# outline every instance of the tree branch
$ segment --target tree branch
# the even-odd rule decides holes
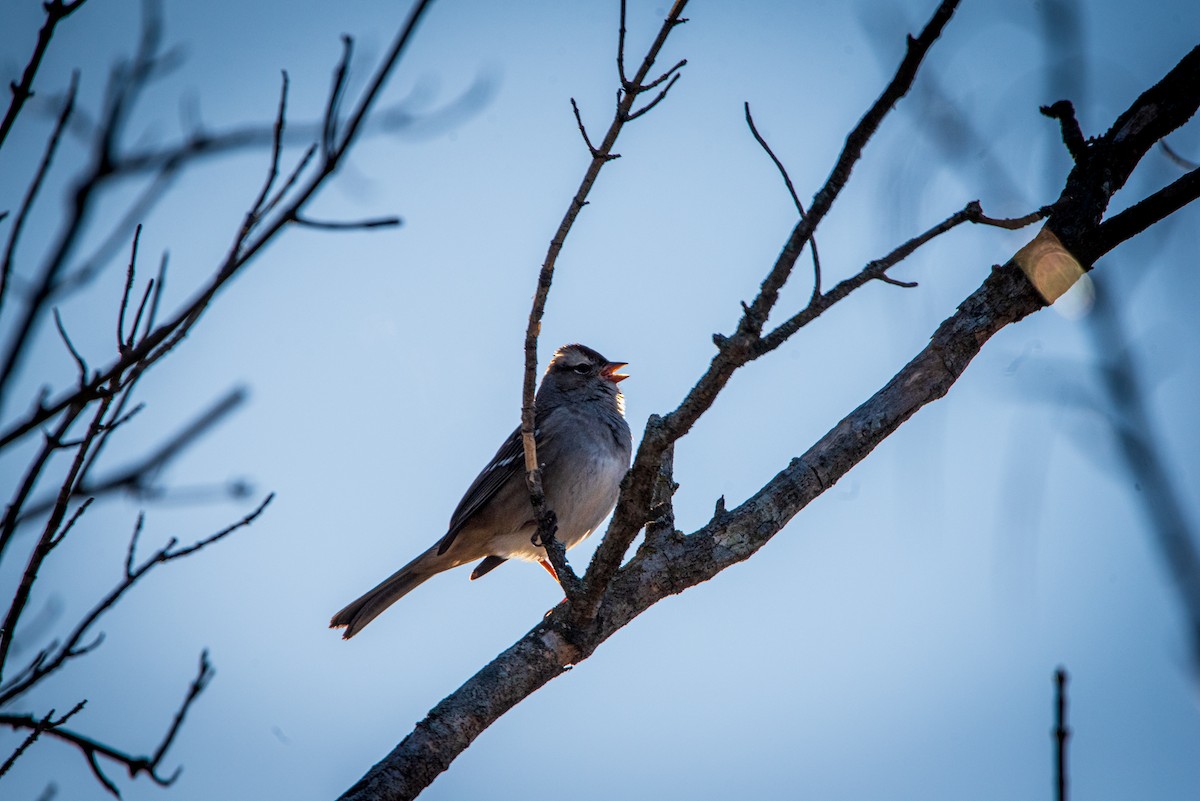
[[[848,136],[847,141],[825,184],[817,193],[807,215],[798,222],[752,304],[746,306],[734,336],[718,338],[718,351],[706,372],[674,411],[648,424],[607,531],[586,572],[583,602],[573,605],[573,622],[582,626],[598,609],[600,601],[635,536],[647,521],[653,482],[664,447],[685,435],[716,398],[736,369],[754,358],[752,348],[757,341],[768,316],[801,251],[845,185],[866,144],[898,100],[906,94],[926,53],[939,36],[957,7],[957,0],[943,0],[917,38],[909,37],[906,54],[892,80]]]
[[[933,334],[929,344],[878,391],[737,508],[717,514],[709,523],[689,536],[657,536],[614,574],[595,614],[579,620],[573,605],[557,607],[525,636],[436,706],[407,738],[342,797],[345,801],[370,801],[413,798],[492,722],[529,694],[591,654],[607,638],[659,600],[710,579],[726,567],[749,558],[811,501],[822,494],[922,407],[944,396],[993,334],[1047,305],[1014,259],[992,270],[982,283]],[[1199,65],[1191,54],[1120,116],[1110,132],[1090,146],[1104,149],[1075,165],[1047,223],[1076,255],[1095,253],[1094,237],[1101,224],[1095,209],[1102,210],[1152,143],[1186,121],[1200,104]],[[644,442],[656,442],[655,467],[676,435],[668,418],[651,417]],[[628,476],[622,492],[626,508],[633,490]],[[640,522],[635,516],[610,525],[609,537],[617,526]]]
[[[24,436],[74,403],[86,403],[100,397],[101,387],[136,364],[146,368],[168,353],[193,327],[209,304],[231,278],[243,269],[299,215],[324,184],[338,169],[344,156],[360,131],[368,111],[374,104],[386,78],[392,72],[432,0],[418,0],[344,125],[340,127],[335,145],[322,156],[315,172],[303,181],[299,181],[299,170],[294,174],[297,186],[291,197],[256,235],[241,230],[209,282],[171,319],[149,332],[131,349],[104,368],[88,383],[68,391],[49,403],[42,403],[0,435],[0,449]],[[0,391],[16,360],[17,351],[10,346],[7,372],[0,368]],[[60,252],[66,248],[65,241],[73,241],[73,235],[59,245]],[[58,263],[62,259],[52,259],[50,263]],[[77,205],[82,201],[77,193]],[[76,208],[75,216],[83,212]],[[283,191],[291,188],[290,182]]]
[[[665,96],[666,89],[648,106],[632,117],[630,111],[640,94],[661,81],[646,85],[645,81],[671,30],[679,23],[687,0],[676,0],[631,82],[625,79],[623,63],[625,6],[622,0],[618,52],[619,77],[623,87],[614,117],[599,147],[593,147],[584,129],[576,104],[572,101],[577,120],[592,157],[584,176],[550,244],[540,272],[524,340],[524,370],[521,417],[521,427],[527,484],[538,525],[533,541],[545,547],[569,601],[574,598],[580,585],[578,577],[567,561],[564,549],[554,544],[555,520],[553,511],[546,506],[535,436],[536,405],[537,341],[558,255],[603,166],[614,158],[612,150],[625,124],[648,110]],[[685,62],[679,62],[668,74],[681,68]]]
[[[43,4],[46,16],[32,54],[26,65],[19,83],[9,85],[12,97],[8,108],[3,119],[0,123],[0,147],[2,147],[12,127],[28,99],[33,96],[33,82],[58,24],[84,4],[87,0],[72,0],[68,3],[61,0],[49,0]]]
[[[169,727],[151,756],[137,756],[96,739],[62,727],[68,718],[83,707],[82,701],[71,713],[55,722],[50,719],[54,712],[39,721],[30,715],[0,714],[0,724],[16,730],[33,730],[32,738],[44,734],[77,748],[85,758],[96,779],[116,798],[120,798],[120,793],[114,782],[102,771],[98,759],[102,757],[121,765],[133,780],[143,774],[162,787],[170,787],[178,778],[182,769],[178,768],[168,776],[160,773],[162,761],[179,730],[191,706],[212,679],[214,673],[206,651],[201,653],[199,669]]]

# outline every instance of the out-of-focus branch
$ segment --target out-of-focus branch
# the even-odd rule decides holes
[[[60,644],[56,642],[36,655],[13,679],[0,685],[0,707],[10,704],[69,661],[90,651],[102,642],[102,636],[85,645],[85,640],[99,619],[113,607],[127,592],[156,567],[196,553],[250,525],[263,513],[274,497],[272,492],[254,510],[234,523],[204,538],[184,547],[179,547],[177,539],[173,538],[139,564],[135,564],[137,543],[144,524],[144,516],[140,515],[131,537],[127,553],[123,578],[115,587],[95,604]]]
[[[169,787],[177,780],[183,768],[178,767],[169,775],[162,775],[161,768],[163,759],[179,730],[191,706],[215,675],[206,651],[201,653],[199,669],[171,723],[151,756],[137,756],[96,739],[62,727],[70,715],[53,722],[48,716],[39,720],[30,715],[0,714],[0,724],[15,730],[33,730],[32,738],[43,734],[75,747],[85,758],[96,779],[116,798],[121,798],[117,785],[103,772],[99,759],[102,757],[116,763],[126,770],[130,778],[146,775],[156,784],[162,787]],[[84,707],[82,701],[71,714]]]
[[[55,719],[56,710],[51,710],[39,720],[30,715],[26,716],[0,715],[0,725],[7,725],[16,730],[29,730],[27,737],[0,766],[0,777],[4,776],[27,749],[35,743],[43,733],[53,732],[66,723],[73,716],[83,709],[86,703],[81,701],[61,717]]]
[[[1119,310],[1104,283],[1096,281],[1094,306],[1087,320],[1100,362],[1098,372],[1103,390],[1107,397],[1113,436],[1132,484],[1138,486],[1137,505],[1147,522],[1147,526],[1184,615],[1188,633],[1193,672],[1200,677],[1200,552],[1175,479],[1163,461],[1151,412],[1147,407],[1147,394],[1128,344],[1125,340]]]
[[[49,0],[42,4],[46,15],[33,51],[24,69],[19,83],[10,84],[11,99],[4,117],[0,124],[0,147],[2,147],[12,127],[28,99],[33,96],[33,83],[58,24],[84,4],[87,0],[72,0],[68,3],[61,0]]]
[[[657,78],[648,81],[648,76],[671,31],[684,21],[682,14],[688,0],[676,0],[631,81],[624,75],[625,0],[621,0],[618,45],[618,75],[621,85],[613,118],[600,146],[593,146],[574,99],[571,103],[582,135],[592,157],[580,185],[570,203],[550,244],[540,272],[524,340],[524,372],[521,417],[521,428],[527,484],[538,523],[534,542],[543,546],[569,600],[576,595],[580,585],[578,577],[567,561],[564,546],[554,537],[556,525],[553,510],[546,507],[535,436],[536,411],[535,396],[538,335],[558,256],[578,215],[583,208],[603,166],[619,156],[612,151],[625,124],[643,115],[664,98],[679,76],[678,71],[687,63],[684,59]],[[638,111],[633,111],[636,102],[642,94],[665,82],[664,86],[653,100]]]
[[[18,623],[27,603],[42,564],[59,540],[58,536],[66,519],[71,489],[75,484],[86,460],[88,452],[99,435],[113,396],[109,394],[101,398],[94,410],[85,435],[75,447],[76,452],[59,491],[48,519],[28,561],[0,628],[0,706],[3,706],[3,681],[8,657]],[[49,443],[55,450],[73,447],[62,439],[67,430],[61,427],[54,440]]]
[[[73,111],[78,90],[79,72],[73,72],[65,101],[53,129],[34,177],[30,184],[12,225],[0,267],[0,311],[2,309],[12,275],[14,254],[29,213],[45,179],[58,147],[64,129]]]
[[[95,374],[93,379],[63,393],[52,401],[39,403],[35,408],[0,434],[0,449],[21,438],[74,403],[87,403],[98,398],[103,387],[116,376],[122,375],[134,365],[148,367],[166,354],[187,335],[213,299],[233,276],[238,274],[303,211],[318,191],[339,168],[342,160],[359,134],[368,111],[374,104],[386,78],[392,71],[411,39],[431,0],[419,0],[353,108],[347,121],[339,127],[337,139],[306,177],[301,177],[301,171],[308,162],[305,158],[294,174],[294,183],[284,187],[292,192],[266,220],[265,213],[273,208],[271,201],[249,211],[247,221],[232,243],[226,256],[209,281],[176,315],[149,332],[133,347]]]
[[[98,188],[106,176],[110,175],[117,151],[117,140],[137,99],[151,78],[169,59],[161,50],[162,29],[157,7],[147,3],[137,51],[131,61],[114,69],[109,81],[99,134],[95,140],[90,163],[76,182],[60,230],[39,270],[0,360],[0,411],[8,395],[8,390],[20,364],[27,356],[29,339],[52,302],[58,281],[85,228],[96,198]]]
[[[99,498],[119,492],[125,492],[140,500],[157,497],[162,491],[155,486],[155,481],[169,463],[175,460],[188,448],[217,426],[240,407],[248,396],[247,388],[238,386],[233,388],[164,443],[132,464],[94,481],[87,480],[86,473],[71,493],[73,498],[84,497]],[[54,506],[54,498],[48,498],[28,504],[22,514],[21,521],[38,517]]]
[[[1056,801],[1067,801],[1068,776],[1067,771],[1067,743],[1071,733],[1067,723],[1067,687],[1068,675],[1065,669],[1061,667],[1055,671],[1055,722],[1053,734],[1055,742],[1055,795]]]

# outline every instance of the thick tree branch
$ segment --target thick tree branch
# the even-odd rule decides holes
[[[749,558],[811,501],[822,494],[922,407],[944,396],[993,334],[1047,305],[1015,260],[992,270],[982,283],[934,333],[928,345],[879,390],[745,502],[721,514],[690,536],[660,535],[651,540],[615,575],[595,614],[581,621],[567,607],[557,607],[536,627],[437,706],[399,746],[342,797],[348,801],[413,798],[494,720],[529,694],[593,652],[604,640],[658,600],[710,579],[726,567]],[[1195,51],[1132,105],[1074,168],[1047,224],[1087,269],[1101,246],[1095,242],[1103,209],[1153,142],[1185,122],[1200,104],[1200,58]],[[658,456],[676,438],[665,419],[651,418],[645,439],[658,441]],[[622,494],[631,493],[628,477]]]

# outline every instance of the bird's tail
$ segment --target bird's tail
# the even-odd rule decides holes
[[[433,576],[460,563],[451,559],[446,555],[438,556],[436,543],[432,548],[423,553],[372,589],[334,615],[330,622],[330,628],[346,627],[342,638],[349,639],[394,603]]]

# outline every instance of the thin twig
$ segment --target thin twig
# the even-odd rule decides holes
[[[3,677],[16,628],[29,599],[33,586],[43,562],[54,546],[57,533],[65,518],[71,494],[87,456],[87,452],[100,433],[105,416],[113,398],[111,393],[100,398],[86,432],[76,447],[76,453],[63,479],[53,508],[26,566],[0,628],[0,686],[3,686]],[[53,443],[56,447],[65,447],[61,441]],[[0,707],[6,702],[0,700]]]
[[[201,653],[199,671],[191,684],[170,725],[151,756],[137,756],[88,736],[61,727],[66,720],[83,706],[82,702],[69,714],[48,726],[30,715],[0,714],[0,724],[16,730],[32,729],[39,734],[43,733],[77,748],[85,758],[96,779],[115,797],[121,798],[115,783],[101,770],[99,758],[103,757],[122,766],[133,780],[143,774],[160,787],[169,787],[177,780],[181,772],[179,767],[168,777],[160,773],[161,764],[192,705],[211,680],[214,674],[206,651]]]
[[[35,743],[43,733],[53,731],[68,721],[85,706],[86,701],[80,701],[72,709],[56,720],[54,716],[56,710],[52,709],[41,719],[36,720],[28,715],[28,720],[33,724],[32,729],[26,738],[0,767],[0,778],[5,775],[28,748]],[[8,722],[0,720],[0,724]],[[14,729],[19,727],[13,725]]]
[[[72,0],[68,3],[61,0],[49,0],[42,5],[47,16],[38,35],[38,39],[33,52],[25,67],[20,82],[10,85],[12,96],[9,106],[3,119],[0,123],[0,147],[4,143],[26,101],[33,96],[33,82],[52,38],[57,24],[82,6],[86,0]]]
[[[590,154],[594,158],[601,156],[600,152],[592,143],[582,120],[580,111],[575,99],[572,97],[570,101],[577,124],[577,125]],[[620,158],[620,154],[609,153],[602,156],[607,160],[613,160]]]
[[[401,218],[394,216],[383,217],[356,221],[326,221],[316,220],[296,214],[293,218],[294,222],[302,226],[321,230],[342,231],[364,230],[376,228],[397,227],[402,224]]]
[[[784,181],[789,194],[801,219],[805,219],[806,213],[803,205],[800,200],[786,168],[759,132],[751,114],[749,103],[745,101],[744,108],[746,121],[753,136],[761,147],[771,159]],[[814,284],[811,297],[814,298],[821,294],[821,269],[815,233],[809,236],[808,243],[810,247],[814,271]]]
[[[2,308],[12,274],[15,250],[32,206],[43,184],[52,162],[66,125],[73,111],[79,84],[79,72],[73,71],[65,101],[57,119],[33,179],[29,185],[13,223],[5,249],[3,263],[0,267],[0,308]],[[4,136],[0,135],[0,144]]]
[[[1067,689],[1068,675],[1065,669],[1061,667],[1055,671],[1055,726],[1054,730],[1055,746],[1055,773],[1056,801],[1067,801],[1068,778],[1067,773],[1067,743],[1071,732],[1067,725]]]
[[[317,171],[304,180],[283,209],[269,221],[264,221],[262,230],[247,241],[239,232],[226,256],[207,285],[173,318],[157,326],[125,354],[100,371],[87,385],[73,389],[52,401],[42,403],[0,435],[0,449],[23,436],[74,403],[91,401],[99,397],[103,386],[135,365],[147,368],[168,353],[193,327],[216,294],[289,224],[340,166],[341,160],[361,130],[368,112],[374,105],[384,83],[405,51],[432,0],[418,0],[343,126],[336,146],[322,160]],[[3,388],[6,372],[11,373],[16,359],[9,359],[7,368],[0,368],[0,393]],[[310,156],[306,156],[292,177],[298,184],[300,172]],[[291,184],[275,196],[281,199]]]
[[[118,315],[117,330],[117,343],[119,352],[124,352],[127,348],[125,341],[125,317],[135,278],[137,256],[142,228],[140,222],[136,227],[131,247],[131,251],[126,274],[126,278]],[[136,324],[133,329],[136,331]]]
[[[528,320],[524,342],[524,373],[521,415],[521,427],[527,483],[538,527],[534,540],[546,548],[569,600],[573,598],[579,585],[578,577],[563,556],[560,562],[553,542],[556,525],[553,510],[546,507],[535,436],[536,414],[535,391],[537,365],[537,341],[558,255],[602,168],[607,162],[623,126],[633,118],[630,113],[634,103],[645,89],[645,81],[670,32],[678,23],[687,0],[676,0],[631,82],[625,78],[623,64],[625,7],[622,1],[618,53],[618,72],[624,91],[618,91],[619,101],[606,135],[598,147],[593,147],[585,134],[592,157],[581,183],[570,203],[551,242],[540,270],[535,294]],[[677,73],[659,95],[639,116],[659,101],[677,78]],[[572,100],[578,121],[578,108]]]
[[[98,641],[85,645],[80,644],[100,618],[146,575],[159,565],[187,557],[224,539],[240,529],[250,525],[263,513],[275,496],[272,492],[254,510],[234,523],[188,546],[178,547],[178,541],[173,538],[138,565],[131,568],[137,538],[141,530],[142,523],[140,515],[131,540],[124,567],[124,575],[120,582],[93,606],[52,654],[38,657],[32,669],[26,668],[17,679],[0,686],[0,707],[10,703],[28,691],[47,676],[57,671],[70,660],[84,654],[98,645]]]
[[[79,381],[80,385],[86,384],[88,372],[87,364],[74,345],[64,327],[59,310],[56,306],[52,311],[53,316],[56,327],[61,339],[76,363],[79,374]]]

